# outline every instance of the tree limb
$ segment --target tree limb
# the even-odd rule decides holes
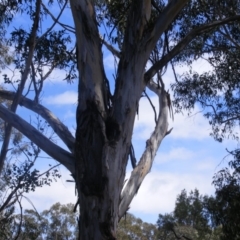
[[[45,5],[44,3],[41,3],[43,7],[43,8],[50,16],[54,22],[54,26],[57,23],[62,27],[67,30],[73,33],[75,33],[74,27],[70,26],[66,24],[61,23],[59,20],[59,19],[61,15],[61,13],[60,13],[57,18],[51,13]],[[61,12],[64,10],[65,6],[66,3],[67,5],[68,1],[66,1],[63,8],[62,8]]]
[[[36,9],[32,27],[31,32],[29,38],[29,50],[25,64],[25,67],[21,77],[21,81],[18,88],[17,92],[14,98],[11,106],[11,110],[12,112],[16,112],[17,107],[24,88],[27,79],[29,74],[30,69],[30,65],[31,65],[35,47],[36,43],[36,39],[38,27],[39,25],[41,4],[41,0],[37,0],[36,3]],[[2,171],[3,167],[5,158],[6,158],[8,146],[9,145],[12,127],[11,124],[8,123],[5,130],[5,135],[1,150],[0,159],[0,174]]]
[[[71,152],[73,153],[74,151],[74,147],[75,139],[72,135],[70,131],[68,129],[51,111],[40,104],[38,104],[34,101],[22,96],[21,97],[19,103],[19,105],[23,106],[33,111],[38,114],[47,121],[52,128],[59,137],[66,145]],[[0,90],[0,97],[9,100],[13,100],[15,96],[16,93],[9,91],[4,90]]]
[[[163,89],[154,89],[158,93],[159,99],[159,114],[156,126],[154,131],[151,136],[146,143],[146,148],[138,164],[131,174],[130,178],[127,183],[121,194],[121,199],[119,207],[119,219],[124,215],[128,208],[134,196],[137,192],[142,182],[151,169],[154,158],[162,140],[166,135],[168,128],[168,111],[167,92]],[[153,89],[153,84],[152,87]]]
[[[226,123],[230,121],[236,120],[240,120],[240,115],[235,115],[237,116],[230,117],[222,121],[221,120],[221,124]]]
[[[0,105],[0,118],[12,125],[12,126],[18,130],[31,140],[32,142],[38,146],[51,157],[53,158],[62,164],[74,175],[75,171],[75,167],[74,163],[75,161],[73,155],[55,144],[52,142],[31,125],[14,113],[10,111],[1,104]]]
[[[165,8],[161,14],[156,21],[154,26],[151,32],[147,34],[142,45],[145,46],[148,48],[153,49],[156,45],[156,44],[160,37],[167,28],[172,22],[174,19],[179,13],[183,8],[189,0],[180,0],[182,1],[176,0],[172,0],[168,2],[170,2]]]
[[[103,43],[108,50],[114,55],[119,58],[121,57],[121,53],[110,44],[105,40],[103,36],[99,35],[100,38]]]
[[[158,61],[146,72],[144,76],[145,82],[147,82],[161,69],[178,54],[182,51],[183,51],[186,46],[197,36],[208,30],[209,30],[214,27],[231,22],[236,20],[240,20],[240,16],[239,15],[237,16],[231,17],[221,20],[216,21],[196,28],[190,31],[188,35],[184,38],[167,54]]]
[[[51,27],[41,36],[40,37],[38,40],[39,41],[45,37],[54,27],[58,22],[59,24],[59,20],[68,2],[69,1],[65,0],[65,2],[57,17],[58,18],[54,18],[50,11],[49,11],[45,5],[41,2],[41,4],[46,12],[51,16],[54,21]]]

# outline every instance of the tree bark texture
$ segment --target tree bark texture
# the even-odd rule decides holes
[[[145,17],[149,17],[149,13],[143,14],[145,1],[135,1],[132,5],[130,12],[117,73],[115,90],[111,103],[108,97],[101,48],[101,40],[99,36],[95,15],[94,7],[92,1],[72,0],[70,1],[76,32],[78,55],[79,85],[78,91],[79,93],[77,113],[77,124],[75,150],[76,165],[75,178],[79,196],[80,212],[79,227],[80,239],[92,239],[96,240],[116,238],[116,230],[118,221],[127,210],[132,199],[143,179],[150,170],[154,156],[161,141],[167,132],[167,100],[164,88],[159,96],[162,110],[159,115],[159,122],[152,138],[147,142],[147,146],[140,165],[135,171],[122,195],[122,190],[124,183],[125,173],[131,141],[134,122],[139,100],[143,91],[147,84],[144,80],[145,67],[150,53],[155,45],[157,40],[187,1],[176,5],[168,6],[164,14],[168,16],[165,24],[157,22],[154,31],[147,34],[148,42],[143,36],[143,32],[147,24]]]

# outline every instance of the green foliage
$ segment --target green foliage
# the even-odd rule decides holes
[[[9,52],[9,48],[4,41],[5,40],[0,40],[0,72],[1,74],[1,69],[3,69],[12,62],[13,57],[11,53]]]
[[[75,240],[78,235],[78,225],[77,221],[78,213],[73,212],[74,206],[73,204],[63,204],[57,203],[52,205],[49,210],[44,210],[43,212],[39,213],[33,210],[25,210],[22,219],[22,223],[21,232],[19,238],[20,239],[28,240],[33,239],[43,240],[44,239],[71,240]],[[134,240],[157,240],[157,228],[155,225],[144,222],[140,219],[135,217],[131,214],[127,213],[126,218],[121,220],[118,227],[117,234],[117,239],[121,240],[125,240],[129,239]],[[15,216],[19,222],[20,215]]]
[[[183,190],[176,200],[175,208],[173,213],[164,215],[160,214],[157,223],[159,232],[158,233],[158,237],[163,240],[186,239],[194,239],[205,240],[209,239],[214,240],[220,239],[222,232],[222,228],[219,226],[215,226],[213,221],[214,215],[216,211],[215,199],[211,197],[205,196],[200,195],[198,190],[196,189],[190,192],[188,196],[186,190]]]
[[[16,216],[16,211],[15,211],[17,203],[22,210],[21,204],[21,200],[27,192],[34,191],[37,187],[41,187],[45,185],[50,185],[53,179],[55,180],[61,177],[58,170],[53,167],[48,170],[44,173],[40,173],[37,169],[32,169],[35,163],[29,159],[21,163],[20,161],[14,164],[9,164],[5,166],[3,173],[0,180],[0,240],[13,239],[16,237],[19,231],[19,227],[22,225],[21,215]],[[28,232],[27,236],[37,236],[38,227],[34,230],[31,229],[36,226],[32,223],[33,221],[33,213],[29,218],[29,214],[35,211],[30,212],[26,211],[26,217],[24,214],[24,223],[21,228],[25,228],[25,221],[30,222],[27,224],[26,231]],[[37,218],[38,214],[34,217]],[[31,237],[30,239],[36,239]],[[35,218],[35,222],[37,221]]]
[[[121,240],[125,240],[129,239],[134,240],[140,240],[138,239],[145,240],[153,240],[157,239],[157,229],[155,225],[144,222],[140,219],[129,213],[127,213],[125,217],[119,222],[117,233],[117,239]]]
[[[10,238],[12,235],[12,231],[11,227],[14,223],[15,225],[15,218],[14,214],[15,208],[14,206],[9,206],[11,207],[6,207],[4,211],[2,212],[0,212],[0,240],[3,240],[10,239]],[[0,196],[1,198],[1,194]]]
[[[227,168],[224,169],[215,174],[213,182],[216,188],[216,202],[215,204],[218,211],[215,214],[215,220],[217,224],[222,225],[223,233],[222,240],[233,239],[240,239],[240,227],[238,223],[240,222],[240,212],[239,214],[240,205],[240,150],[235,150],[237,151],[230,152],[234,159],[229,162],[229,169]]]
[[[190,65],[189,70],[182,75],[178,76],[177,80],[172,86],[175,98],[174,103],[177,112],[184,110],[191,112],[196,105],[203,109],[204,116],[208,119],[212,129],[211,135],[220,142],[227,138],[239,140],[240,110],[240,92],[239,69],[239,63],[238,58],[240,49],[239,44],[240,28],[239,21],[231,21],[226,24],[217,26],[209,29],[192,40],[190,44],[174,60],[174,65],[181,64],[185,61]],[[221,226],[222,235],[220,239],[239,239],[240,233],[239,223],[240,218],[238,213],[240,192],[239,171],[239,147],[229,153],[233,155],[233,160],[229,162],[229,167],[222,170],[215,174],[213,182],[216,188],[216,197],[208,199],[208,212],[211,216],[211,223],[213,227]],[[178,19],[182,19],[179,23],[180,29],[172,29],[177,32],[175,40],[183,38],[187,34],[189,30],[197,29],[200,24],[206,25],[224,18],[230,18],[240,14],[240,5],[239,1],[232,0],[230,1],[221,0],[217,1],[194,1],[197,4],[187,5],[185,9],[190,14],[186,15],[183,11]],[[200,58],[207,59],[211,70],[200,73],[193,71],[191,67],[192,62]]]
[[[228,24],[218,26],[211,28],[203,34],[197,35],[185,49],[174,60],[175,64],[181,64],[185,61],[190,65],[190,69],[182,75],[178,77],[178,81],[172,85],[175,99],[174,104],[178,112],[184,109],[191,111],[196,104],[202,107],[204,111],[204,116],[208,119],[212,129],[211,135],[217,140],[221,142],[224,138],[232,137],[238,139],[238,132],[235,128],[239,126],[240,120],[240,107],[239,103],[240,99],[239,64],[238,58],[240,49],[238,44],[240,33],[240,27],[239,22],[230,21]],[[197,28],[201,23],[206,26],[223,18],[230,18],[239,14],[240,10],[240,6],[239,1],[224,1],[196,1],[195,4],[187,5],[186,10],[189,13],[182,12],[179,24],[180,28],[176,30],[175,36],[180,39],[184,37],[189,31]],[[200,58],[206,59],[212,69],[206,72],[198,73],[191,69],[191,63]]]
[[[45,220],[47,222],[48,220],[48,222],[45,226],[45,230],[46,238],[49,239],[65,239],[74,240],[78,234],[77,218],[78,214],[73,212],[74,206],[75,205],[71,204],[61,205],[60,203],[56,203],[48,210],[46,210],[42,212],[42,216]]]

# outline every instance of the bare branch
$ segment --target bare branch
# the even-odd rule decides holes
[[[147,46],[147,48],[153,49],[155,46],[160,37],[167,28],[178,14],[183,8],[189,0],[180,0],[182,1],[176,0],[172,0],[168,2],[170,2],[163,11],[157,20],[156,19],[155,25],[153,29],[146,37],[143,44],[145,46]]]
[[[14,195],[18,196],[16,195],[18,194],[16,194],[18,190],[22,187],[21,181],[20,179],[15,187],[8,196],[0,208],[0,213],[8,207],[6,206],[9,206],[11,201],[13,202],[17,202],[15,201],[19,199],[18,198],[17,196],[16,200],[12,201]],[[33,167],[34,163],[33,161],[24,171],[24,174],[23,172],[22,177],[24,177],[29,171],[32,167]]]
[[[155,120],[156,125],[157,123],[157,116],[156,109],[150,98],[146,92],[145,90],[144,93],[148,100],[154,112]]]
[[[61,15],[61,12],[57,18],[51,13],[45,5],[43,2],[42,5],[44,9],[50,16],[54,22],[54,26],[56,22],[57,23],[62,27],[67,30],[73,33],[75,33],[75,31],[74,27],[72,27],[66,24],[64,24],[60,22],[59,23],[59,19]],[[65,7],[68,1],[66,1],[64,6],[61,11],[63,11],[63,10]]]
[[[58,22],[68,2],[69,1],[65,0],[64,6],[62,8],[57,17],[58,18],[54,18],[54,22],[50,28],[37,40],[39,41],[47,35],[54,27]],[[48,14],[50,14],[50,12],[42,2],[41,3],[41,4],[43,7],[45,11],[47,11]]]
[[[162,90],[161,89],[158,85],[159,84],[157,84],[151,79],[148,83],[147,87],[153,92],[158,95],[160,94],[158,93]]]
[[[224,119],[226,120],[221,121],[221,124],[226,123],[233,120],[240,120],[240,115],[235,115],[237,116],[234,116],[230,118]]]
[[[105,75],[101,47],[101,39],[99,38],[99,34],[94,7],[93,1],[78,1],[70,0],[70,3],[75,26],[76,35],[77,41],[77,47],[76,51],[77,55],[77,62],[79,73],[79,89],[85,89],[80,91],[79,92],[78,107],[78,111],[85,110],[87,100],[98,102],[98,110],[105,115],[107,106],[108,105],[106,95],[107,97],[107,90],[105,86]],[[89,66],[88,71],[86,71],[86,66]]]
[[[240,19],[240,15],[232,17],[231,17],[221,20],[216,21],[208,24],[203,25],[190,31],[188,35],[184,38],[167,54],[163,57],[157,62],[146,72],[144,76],[145,82],[147,82],[161,69],[167,64],[178,54],[182,51],[183,51],[186,46],[197,36],[217,26],[229,23],[230,22]]]
[[[17,107],[23,91],[26,81],[28,77],[33,56],[36,43],[36,40],[37,32],[39,24],[40,16],[41,0],[37,0],[36,3],[36,9],[33,23],[31,32],[29,38],[29,49],[28,56],[25,63],[25,66],[17,92],[14,98],[11,106],[11,110],[12,112],[16,112]],[[3,167],[5,158],[6,158],[8,146],[9,145],[12,127],[8,122],[6,129],[5,130],[5,135],[1,150],[0,159],[0,174],[2,171]]]
[[[17,196],[17,201],[19,205],[20,209],[20,223],[19,224],[17,233],[14,239],[15,240],[17,240],[18,239],[21,232],[22,222],[23,218],[23,214],[21,202],[19,199],[19,196]]]
[[[105,40],[103,36],[99,35],[100,38],[103,43],[110,52],[114,55],[119,58],[121,57],[121,53],[110,44]]]
[[[21,132],[50,156],[62,164],[74,175],[75,171],[75,166],[74,162],[75,162],[73,155],[55,144],[48,139],[48,138],[43,135],[31,125],[14,113],[10,111],[1,104],[0,107],[0,118],[12,125],[15,128]]]
[[[38,114],[48,122],[55,132],[66,145],[71,152],[74,152],[74,147],[75,139],[72,135],[71,133],[65,125],[49,110],[43,106],[25,97],[21,96],[19,104],[33,111]],[[9,100],[13,100],[16,93],[9,91],[4,90],[0,90],[0,97]]]
[[[127,183],[121,194],[121,199],[119,207],[119,219],[124,215],[128,208],[133,198],[137,192],[141,184],[145,177],[149,172],[152,166],[153,161],[161,142],[166,135],[168,131],[168,109],[167,92],[163,89],[158,92],[159,100],[159,108],[160,106],[159,114],[156,126],[154,131],[151,136],[146,143],[146,148],[138,164],[131,174],[130,178]]]

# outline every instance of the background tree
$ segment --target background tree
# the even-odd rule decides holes
[[[26,196],[28,192],[35,191],[39,187],[46,185],[50,185],[53,179],[55,180],[59,178],[60,176],[58,169],[54,166],[46,171],[41,173],[37,170],[33,168],[34,162],[29,159],[22,162],[18,161],[14,164],[9,164],[4,168],[0,184],[0,235],[0,239],[18,239],[21,235],[22,228],[23,224],[23,210],[21,202],[23,198],[28,199]],[[20,212],[17,218],[16,216],[16,212]]]
[[[40,240],[47,239],[66,240],[66,239],[70,240],[74,240],[77,238],[78,234],[77,213],[73,211],[74,207],[74,204],[65,204],[61,205],[60,203],[56,203],[47,210],[42,211],[44,212],[39,213],[33,210],[25,210],[23,216],[23,223],[21,229],[21,233],[18,239],[36,239]]]
[[[239,22],[234,22],[229,25],[221,25],[216,28],[213,35],[211,31],[200,36],[189,45],[179,58],[175,59],[176,64],[180,63],[182,59],[186,59],[190,62],[197,58],[206,58],[213,70],[209,72],[204,72],[200,74],[191,70],[178,77],[176,82],[172,86],[175,98],[174,104],[178,112],[187,109],[190,113],[196,104],[202,108],[205,117],[209,119],[209,123],[212,127],[212,135],[217,141],[222,142],[225,138],[239,140],[240,109],[239,100],[240,102],[239,62],[236,57],[239,52]],[[234,158],[229,163],[229,168],[225,168],[215,174],[213,182],[216,188],[216,198],[213,202],[214,208],[213,207],[215,221],[219,226],[221,223],[223,234],[222,239],[238,238],[240,231],[236,223],[240,219],[235,207],[238,207],[239,191],[239,144],[236,148],[228,153]],[[211,2],[215,5],[212,15],[206,11],[202,16],[210,21],[221,17],[224,12],[225,16],[232,16],[239,13],[239,2],[235,1],[230,1],[231,6],[224,11],[226,5],[226,1]],[[194,13],[204,10],[203,4],[208,7],[202,0],[201,9],[197,4]],[[207,57],[209,53],[212,53],[211,57]]]
[[[61,177],[59,173],[58,164],[54,166],[49,166],[46,171],[41,172],[34,167],[35,163],[39,156],[40,150],[37,146],[23,138],[21,133],[14,129],[12,135],[13,141],[12,148],[8,150],[12,153],[11,154],[6,162],[1,176],[0,185],[0,239],[16,239],[20,236],[23,217],[22,199],[24,198],[30,201],[27,197],[27,193],[35,191],[39,187],[46,185],[51,185],[51,182]],[[43,124],[39,123],[39,128],[46,129]],[[0,133],[4,132],[4,126],[0,129]],[[18,218],[16,218],[16,212],[20,212]],[[21,157],[22,154],[24,158]]]
[[[236,150],[230,153],[233,158],[229,163],[229,168],[225,168],[220,171],[214,176],[214,180],[213,182],[216,188],[216,196],[215,209],[217,209],[214,215],[215,216],[215,220],[217,224],[222,225],[222,229],[223,233],[222,239],[226,240],[231,238],[238,239],[240,236],[240,229],[239,224],[237,224],[240,219],[240,215],[238,210],[240,202],[239,203],[240,191],[240,151]]]
[[[204,196],[200,195],[198,190],[196,189],[190,192],[188,196],[186,190],[183,190],[176,200],[175,207],[173,213],[163,215],[159,213],[159,218],[157,222],[159,232],[158,233],[159,240],[160,239],[172,240],[177,239],[185,239],[189,240],[198,239],[204,240],[205,239],[218,240],[222,235],[222,228],[220,224],[214,224],[217,222],[214,221],[216,212],[219,211],[216,207],[216,199],[212,197]]]
[[[24,240],[33,239],[43,240],[43,239],[66,240],[75,240],[78,235],[78,213],[73,211],[74,207],[74,204],[64,204],[56,203],[50,207],[50,208],[39,213],[35,210],[31,209],[31,210],[26,209],[22,216],[22,220],[21,231],[17,239],[19,240],[24,239]],[[136,218],[134,215],[127,213],[125,217],[121,219],[118,227],[117,234],[117,239],[121,240],[132,239],[152,240],[157,239],[157,229],[156,225],[143,222],[140,218]],[[19,215],[14,215],[15,222],[9,225],[12,235],[18,229],[18,225],[16,225],[16,220],[17,222],[21,216]],[[1,239],[7,239],[5,238],[0,238]]]
[[[139,218],[136,218],[134,215],[127,213],[125,217],[123,217],[119,223],[117,231],[117,239],[122,240],[132,239],[153,240],[157,239],[157,229],[155,225],[144,222]]]
[[[221,75],[224,84],[220,88],[218,72],[221,65],[227,66],[231,54],[233,62],[232,67],[237,63],[237,55],[233,54],[234,43],[238,42],[239,6],[238,1],[173,0],[168,2],[163,0],[153,1],[146,0],[120,1],[79,1],[70,0],[70,7],[74,23],[74,28],[59,20],[68,2],[59,0],[60,11],[56,18],[49,9],[55,1],[50,0],[47,8],[41,0],[4,2],[5,11],[2,16],[8,20],[0,22],[3,27],[11,22],[17,13],[25,15],[32,24],[30,30],[22,27],[16,28],[11,32],[10,44],[15,48],[14,64],[21,73],[21,78],[16,92],[0,90],[0,97],[13,101],[10,110],[0,104],[0,116],[7,124],[0,159],[0,168],[2,170],[10,139],[12,126],[16,128],[50,156],[65,166],[71,173],[76,182],[80,206],[79,231],[81,239],[115,239],[118,222],[125,213],[146,175],[150,170],[159,145],[165,136],[170,133],[168,126],[168,112],[171,108],[171,98],[165,88],[164,75],[169,64],[171,65],[174,73],[176,64],[189,64],[202,56],[214,66],[212,72],[204,75],[204,85],[192,84],[192,80],[199,80],[197,73],[184,85],[185,74],[180,83],[176,75],[176,84],[172,86],[176,94],[176,104],[190,102],[190,108],[198,101],[191,96],[196,92],[204,107],[210,104],[204,100],[211,98],[217,104],[211,108],[223,111],[221,103],[226,99],[238,109],[237,100],[235,96],[237,83]],[[39,96],[45,81],[54,69],[64,69],[67,73],[64,79],[71,80],[76,77],[76,70],[78,70],[78,105],[76,115],[76,137],[74,138],[66,126],[47,109],[39,104]],[[131,141],[135,116],[138,110],[139,100],[147,88],[159,97],[159,105],[155,115],[156,127],[146,143],[146,147],[137,165],[134,159]],[[68,151],[59,147],[15,113],[19,104],[37,113],[46,120],[66,146]],[[119,59],[112,89],[104,71],[102,49],[103,45]],[[133,170],[128,182],[124,184],[125,173],[129,155],[133,161]],[[228,124],[235,123],[237,111],[235,115],[222,119]],[[212,119],[213,127],[217,125],[215,112],[207,115]],[[226,87],[231,86],[229,94],[218,95],[218,90],[226,91]],[[214,129],[214,133],[219,140],[222,132]],[[35,96],[26,95],[30,89],[34,90]],[[48,20],[46,27],[42,27],[46,18],[52,20],[51,24]],[[181,85],[194,91],[181,91]],[[153,65],[146,70],[148,60]],[[100,28],[104,25],[108,25],[105,31]],[[98,35],[102,32],[103,37]]]

